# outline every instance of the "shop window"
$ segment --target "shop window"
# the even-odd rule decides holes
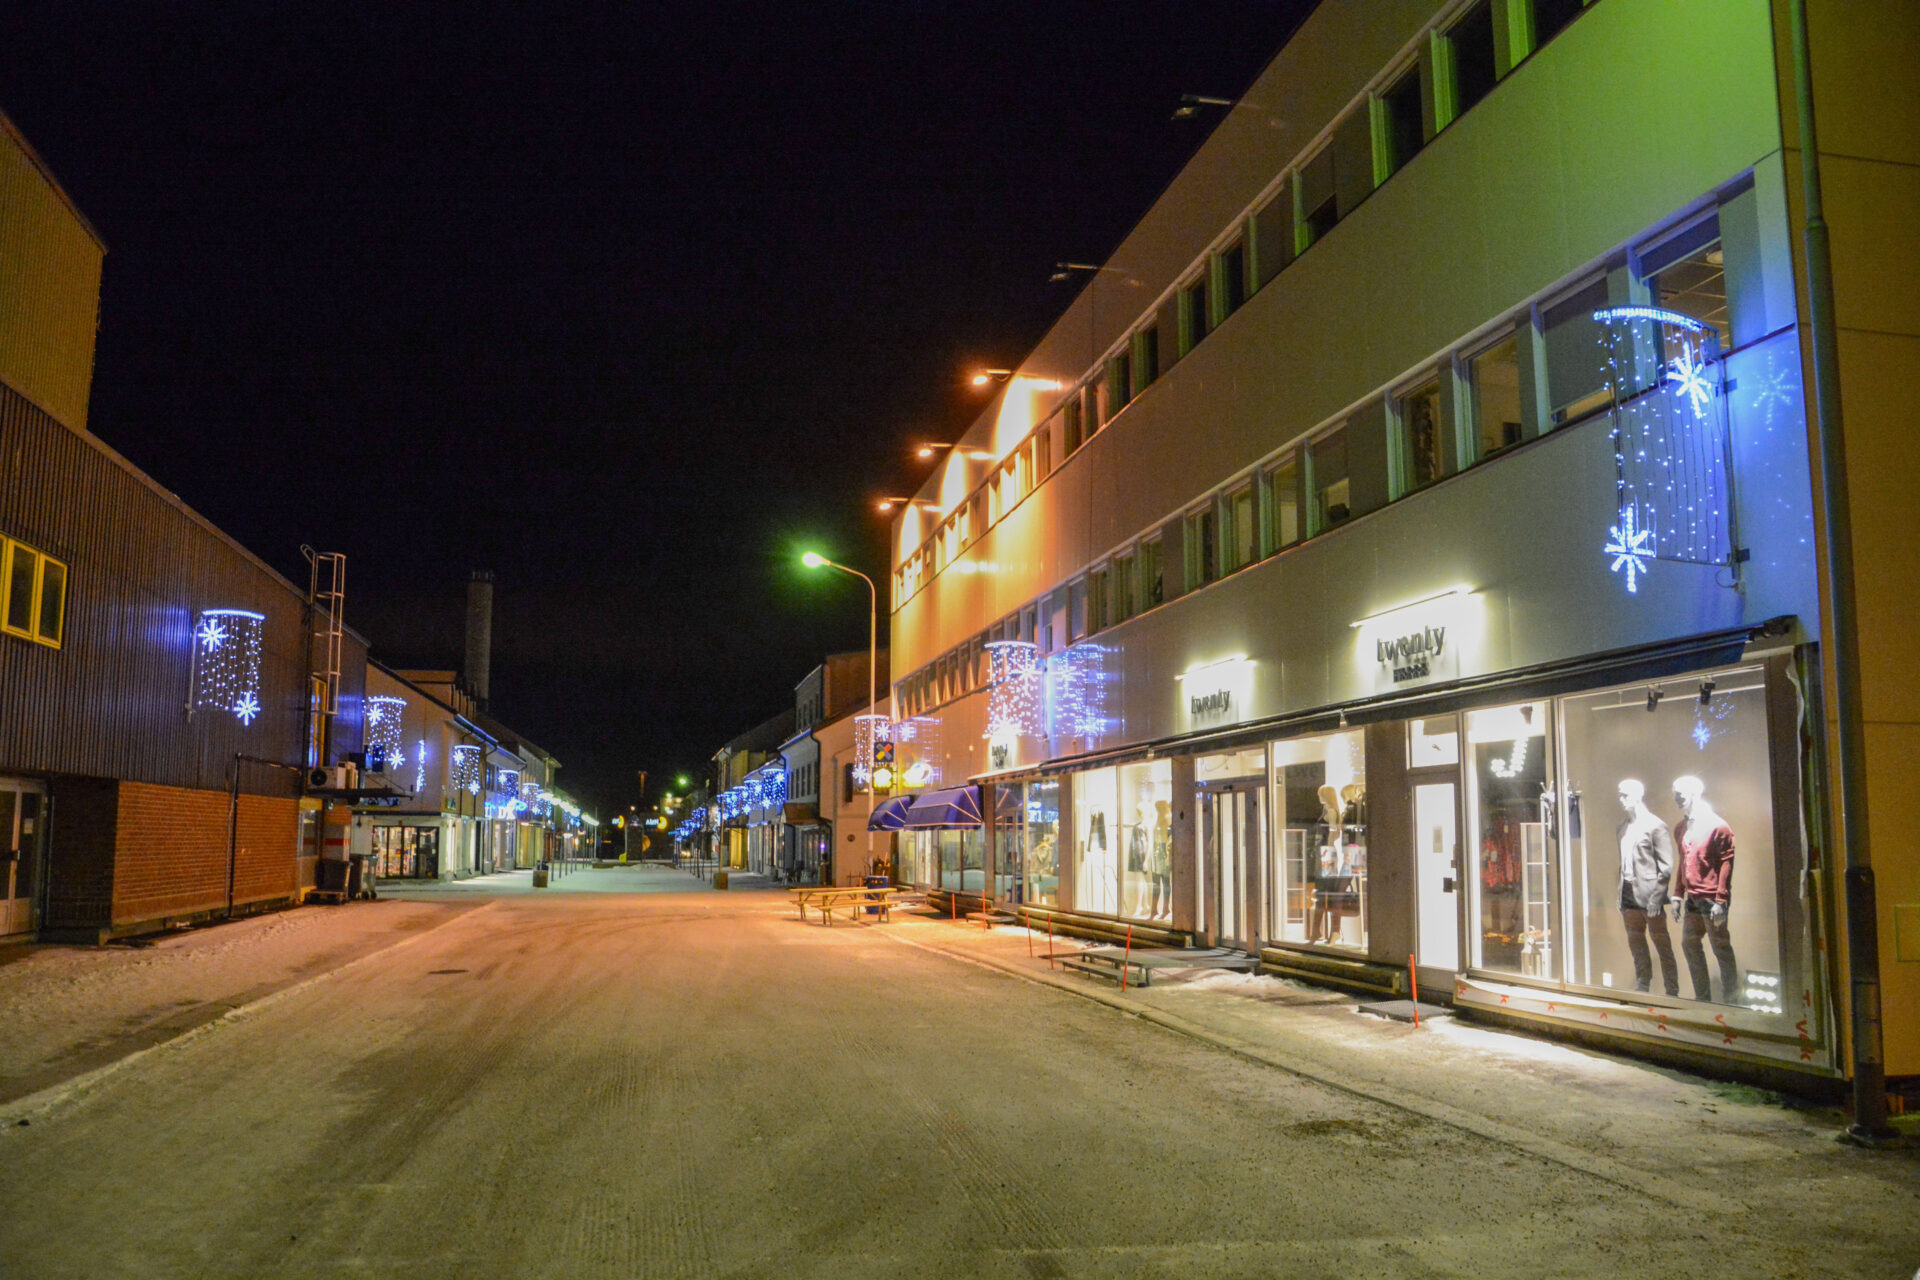
[[[1212,325],[1208,280],[1204,271],[1180,292],[1180,308],[1182,333],[1181,354],[1186,354],[1210,332]]]
[[[1302,252],[1330,231],[1340,217],[1335,178],[1335,160],[1333,147],[1329,144],[1303,165],[1297,176],[1298,190],[1299,226],[1296,233],[1297,249]]]
[[[1483,459],[1518,444],[1522,440],[1523,425],[1517,336],[1510,335],[1470,356],[1467,363],[1473,409],[1475,460]]]
[[[1141,543],[1137,555],[1139,570],[1139,597],[1141,610],[1149,609],[1164,602],[1164,586],[1162,562],[1163,543],[1159,537],[1155,537]]]
[[[1543,338],[1552,425],[1561,426],[1605,409],[1611,402],[1606,351],[1600,324],[1592,319],[1594,312],[1608,306],[1607,284],[1604,278],[1594,280],[1545,310],[1542,316]]]
[[[1574,902],[1567,977],[1572,983],[1781,1012],[1782,960],[1765,669],[1749,665],[1666,682],[1561,699],[1570,884],[1582,887]]]
[[[1406,164],[1423,146],[1425,142],[1420,71],[1417,65],[1409,69],[1377,98],[1381,127],[1382,156],[1378,169],[1383,179]]]
[[[1186,531],[1188,552],[1187,581],[1189,590],[1211,582],[1219,576],[1218,515],[1210,504],[1189,517]]]
[[[1490,0],[1479,0],[1444,35],[1451,71],[1452,118],[1456,118],[1473,107],[1491,91],[1497,79],[1494,19]]]
[[[1308,487],[1311,498],[1312,533],[1319,533],[1345,523],[1351,515],[1346,428],[1342,427],[1311,443],[1308,448]]]
[[[1395,419],[1399,460],[1399,493],[1404,494],[1426,487],[1450,473],[1441,408],[1442,382],[1437,375],[1398,397]]]
[[[1289,177],[1282,182],[1277,192],[1255,212],[1253,218],[1254,290],[1264,287],[1292,260],[1295,242],[1291,181]]]
[[[1296,456],[1290,454],[1266,471],[1263,485],[1266,501],[1264,509],[1266,547],[1272,552],[1296,543],[1302,535],[1299,489],[1299,464]]]
[[[1459,760],[1459,740],[1457,720],[1452,715],[1410,721],[1408,725],[1408,768],[1413,769],[1458,765]]]
[[[1653,305],[1688,316],[1709,325],[1717,332],[1723,352],[1732,346],[1723,246],[1719,238],[1718,217],[1707,217],[1641,253],[1639,265]]]
[[[1547,782],[1550,775],[1547,703],[1536,702],[1466,713],[1469,846],[1474,855],[1473,962],[1480,968],[1546,979],[1558,977],[1562,946],[1558,933],[1558,877],[1551,850],[1552,796]]]
[[[1360,731],[1270,743],[1271,793],[1279,842],[1270,854],[1267,882],[1279,888],[1269,905],[1268,931],[1278,940],[1365,949],[1368,930],[1368,829],[1364,742]]]
[[[1258,559],[1256,494],[1252,484],[1247,484],[1229,494],[1224,501],[1222,549],[1225,572],[1234,572]]]
[[[1050,778],[1027,783],[1024,788],[1025,866],[1025,901],[1041,905],[1058,905],[1059,780]]]
[[[1533,47],[1536,49],[1545,45],[1569,25],[1581,12],[1584,0],[1533,0]]]
[[[1236,241],[1218,255],[1220,290],[1220,313],[1222,320],[1234,313],[1243,305],[1247,297],[1246,278],[1246,253],[1244,241]]]
[[[1137,919],[1171,918],[1171,762],[1162,760],[1082,772],[1073,777],[1076,836],[1076,910]]]

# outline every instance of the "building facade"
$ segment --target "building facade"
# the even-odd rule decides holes
[[[896,759],[923,787],[979,786],[981,824],[901,835],[901,879],[1055,915],[1062,926],[1245,948],[1272,970],[1365,990],[1441,992],[1464,1010],[1677,1057],[1811,1077],[1842,1074],[1847,1061],[1822,618],[1793,98],[1782,3],[1675,6],[1650,0],[1327,0],[1282,49],[895,521],[891,590]],[[1920,157],[1909,134],[1873,138],[1847,85],[1861,73],[1915,114],[1916,71],[1879,51],[1890,20],[1911,48],[1916,15],[1815,3],[1815,61],[1834,153],[1878,158],[1842,169],[1833,200],[1841,315],[1861,330],[1842,370],[1871,483],[1916,469],[1877,361],[1915,358],[1916,311],[1886,289],[1872,244],[1909,244]],[[1885,904],[1917,894],[1910,802],[1891,783],[1914,716],[1881,639],[1867,642],[1876,847]],[[1887,494],[1860,535],[1911,574],[1911,499]],[[1920,950],[1896,937],[1897,904],[1881,920],[1889,1009],[1920,980]],[[1920,1073],[1912,1000],[1886,1034],[1891,1073]],[[1879,565],[1862,568],[1863,617],[1894,597]]]

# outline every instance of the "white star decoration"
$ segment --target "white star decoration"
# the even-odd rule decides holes
[[[1677,388],[1678,393],[1690,401],[1695,417],[1702,416],[1714,390],[1708,376],[1708,365],[1698,358],[1692,347],[1686,347],[1672,363],[1666,374],[1666,380]]]
[[[224,625],[214,618],[204,618],[198,630],[198,639],[209,652],[218,650],[226,640],[227,634]]]
[[[1631,505],[1622,510],[1619,523],[1609,529],[1610,540],[1603,548],[1603,554],[1614,556],[1610,569],[1616,573],[1625,566],[1628,593],[1637,593],[1637,575],[1647,571],[1647,562],[1655,553],[1653,544],[1654,530],[1650,528],[1639,528],[1636,509]]]
[[[242,695],[241,699],[232,708],[233,712],[246,724],[250,726],[252,719],[261,711],[261,706],[251,691]]]

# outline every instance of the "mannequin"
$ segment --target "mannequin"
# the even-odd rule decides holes
[[[1679,996],[1678,970],[1665,914],[1675,857],[1673,838],[1666,825],[1646,807],[1644,784],[1629,778],[1618,783],[1618,799],[1626,816],[1617,832],[1622,868],[1618,904],[1634,966],[1636,992],[1650,992],[1653,969],[1648,941],[1659,955],[1661,976],[1666,995]]]
[[[1153,918],[1171,918],[1171,836],[1170,801],[1154,801],[1154,818],[1148,865],[1151,888],[1151,906]]]
[[[1737,1004],[1741,979],[1730,938],[1729,923],[1735,842],[1731,828],[1705,798],[1703,780],[1689,775],[1674,780],[1674,800],[1683,816],[1672,833],[1679,853],[1682,924],[1681,947],[1686,957],[1695,999],[1705,1002],[1713,1000],[1703,942],[1711,945],[1719,968],[1721,1003]]]
[[[1136,805],[1136,821],[1128,825],[1125,870],[1123,882],[1126,888],[1122,910],[1123,915],[1134,916],[1151,913],[1147,872],[1150,836],[1153,823],[1153,803],[1150,797],[1142,797]]]
[[[1311,941],[1330,942],[1335,940],[1343,914],[1346,880],[1342,873],[1342,807],[1339,790],[1331,785],[1323,785],[1317,790],[1322,809],[1314,908],[1310,916]]]

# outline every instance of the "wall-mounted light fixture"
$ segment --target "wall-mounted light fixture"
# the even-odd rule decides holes
[[[930,500],[922,499],[895,497],[889,497],[876,500],[876,508],[883,513],[890,512],[899,506],[918,505],[936,509],[938,504]]]
[[[1210,106],[1230,108],[1234,105],[1234,100],[1212,96],[1193,94],[1182,94],[1171,116],[1172,120],[1181,121],[1193,118],[1201,106]]]

